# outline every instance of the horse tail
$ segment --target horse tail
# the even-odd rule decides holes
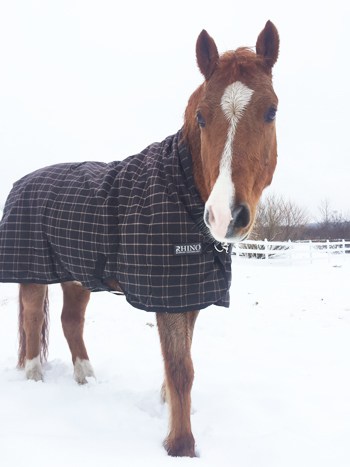
[[[24,317],[23,308],[24,310],[22,298],[21,285],[19,287],[19,302],[18,325],[18,338],[19,342],[18,357],[18,367],[23,368],[25,364],[26,348],[26,338],[24,328]]]
[[[44,319],[42,327],[41,338],[41,353],[40,357],[42,362],[46,362],[48,357],[49,335],[49,306],[48,287],[46,287],[44,302],[43,307],[44,315]]]
[[[22,295],[22,290],[20,285],[19,290],[19,302],[18,325],[18,337],[19,341],[18,356],[18,367],[22,369],[25,365],[26,353],[26,337],[24,329],[24,309]],[[41,345],[40,358],[42,362],[46,362],[48,355],[49,333],[49,309],[48,286],[46,288],[43,305],[43,309],[44,317],[41,332]]]

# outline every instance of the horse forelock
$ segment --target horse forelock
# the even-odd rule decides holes
[[[271,69],[267,68],[263,58],[255,53],[251,48],[245,47],[241,47],[234,51],[228,51],[221,55],[219,61],[215,79],[224,80],[227,85],[237,81],[255,80],[257,76],[262,76],[260,74],[271,75]]]

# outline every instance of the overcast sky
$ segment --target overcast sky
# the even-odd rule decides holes
[[[267,19],[274,21],[281,38],[280,57],[274,69],[274,83],[280,102],[277,122],[279,159],[271,191],[283,195],[308,209],[316,217],[321,201],[327,198],[333,209],[350,214],[349,190],[350,180],[350,89],[350,2],[337,0],[329,1],[234,0],[164,1],[158,0],[137,1],[37,0],[0,0],[0,207],[15,180],[37,168],[58,162],[92,160],[108,161],[122,159],[141,150],[147,145],[176,132],[182,125],[184,110],[189,96],[202,80],[196,65],[194,49],[197,36],[204,27],[215,40],[220,52],[242,46],[253,46]]]

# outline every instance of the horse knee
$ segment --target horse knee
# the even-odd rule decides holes
[[[64,306],[72,310],[77,308],[85,310],[90,298],[90,291],[79,284],[74,282],[66,282],[61,284],[63,294],[64,302]]]
[[[45,319],[44,311],[40,309],[35,310],[28,310],[24,313],[23,322],[23,327],[25,339],[25,360],[34,361],[37,357],[40,361],[40,356],[42,349],[42,340],[43,330]],[[31,372],[33,370],[27,370]]]
[[[20,284],[20,319],[23,323],[23,327],[26,334],[39,331],[44,323],[45,317],[45,309],[47,298],[47,286],[34,284]]]
[[[164,361],[166,377],[166,393],[174,387],[179,394],[187,394],[191,389],[194,378],[194,370],[191,355],[191,347],[193,330],[195,319],[198,313],[192,313],[190,314],[157,314],[157,320]]]
[[[43,324],[45,316],[44,311],[41,307],[37,309],[31,309],[27,310],[24,314],[23,320],[23,324],[25,332],[27,332],[34,328],[35,330],[36,328],[40,329]]]
[[[64,306],[61,316],[61,320],[62,326],[65,332],[74,332],[78,329],[82,328],[84,324],[84,314],[80,313],[77,313],[78,310],[74,310],[74,315],[68,308],[67,310]]]
[[[167,385],[171,382],[178,392],[182,393],[186,393],[190,391],[192,387],[194,379],[194,370],[192,360],[189,353],[183,356],[178,356],[174,355],[165,363],[167,376]]]
[[[79,285],[71,282],[61,284],[64,296],[64,302],[61,317],[62,326],[67,339],[73,338],[77,338],[78,335],[82,335],[85,321],[85,310],[90,296],[90,292]]]

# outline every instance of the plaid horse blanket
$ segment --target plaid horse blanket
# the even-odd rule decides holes
[[[194,184],[191,155],[183,141],[181,131],[161,142],[152,144],[143,151],[120,162],[103,163],[99,162],[63,163],[40,169],[24,177],[15,183],[8,197],[0,225],[0,282],[33,283],[47,284],[76,280],[92,291],[111,290],[105,281],[112,279],[118,282],[129,303],[143,310],[157,312],[182,312],[202,309],[212,304],[228,307],[231,276],[231,258],[229,254],[217,251],[213,241],[202,228],[203,204]]]

